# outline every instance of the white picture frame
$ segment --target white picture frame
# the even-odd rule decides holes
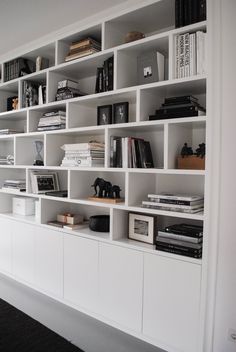
[[[38,194],[42,194],[46,192],[53,191],[58,191],[60,190],[59,185],[58,176],[57,172],[42,173],[40,172],[32,172],[31,175],[31,181],[32,193]]]
[[[129,227],[128,238],[131,239],[151,244],[154,244],[154,237],[156,225],[156,218],[155,216],[145,215],[133,213],[129,213]]]

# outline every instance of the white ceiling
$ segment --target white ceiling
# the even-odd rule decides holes
[[[126,1],[127,0],[0,0],[0,56],[16,48],[51,32],[58,30],[63,27],[84,19],[97,13]]]

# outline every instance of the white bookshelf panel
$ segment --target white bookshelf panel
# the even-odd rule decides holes
[[[162,174],[154,175],[156,174],[141,174],[129,172],[129,195],[128,204],[131,206],[141,206],[142,202],[143,201],[147,200],[148,194],[159,194],[164,192],[182,194],[186,194],[204,196],[204,176],[200,175],[184,175]],[[150,211],[153,209],[149,209]]]
[[[125,43],[125,36],[128,32],[135,31],[139,31],[145,34],[146,37],[169,29],[174,28],[175,20],[175,5],[173,0],[169,0],[165,1],[159,1],[150,5],[144,7],[122,15],[115,18],[109,21],[105,22],[105,48],[110,48]]]
[[[94,39],[99,42],[103,41],[102,40],[102,24],[99,24],[92,27],[87,28],[77,33],[75,33],[66,37],[62,39],[57,42],[57,64],[60,64],[65,62],[65,58],[69,53],[70,49],[70,45],[75,42],[85,39],[88,37],[90,37]]]
[[[206,143],[206,122],[199,120],[197,116],[195,121],[187,123],[175,123],[169,124],[168,129],[168,168],[173,169],[177,169],[177,157],[181,155],[181,150],[185,143],[187,143],[189,147],[192,147],[194,153],[198,147],[200,143]]]
[[[92,186],[97,178],[101,178],[109,182],[113,185],[118,185],[121,190],[120,194],[121,198],[125,199],[125,192],[126,188],[125,181],[125,173],[119,172],[114,172],[116,173],[110,172],[94,171],[70,171],[70,185],[71,189],[70,192],[70,197],[74,199],[85,199],[85,200],[89,197],[94,195],[95,193],[94,187]],[[99,187],[97,187],[97,195],[99,191]],[[109,202],[104,204],[109,205]],[[124,202],[117,204],[124,204]]]
[[[48,106],[38,107],[37,109],[33,109],[29,110],[29,131],[27,132],[37,132],[37,129],[40,118],[42,118],[44,113],[47,113],[53,111],[58,111],[58,110],[67,112],[66,111],[66,103],[60,103],[62,104],[58,104],[55,106]],[[67,123],[67,118],[66,120],[66,125]]]
[[[69,121],[69,128],[80,127],[93,126],[97,126],[97,107],[105,105],[112,105],[116,103],[127,102],[129,103],[129,122],[136,122],[136,91],[129,91],[123,93],[113,94],[97,97],[96,96],[91,99],[81,99],[80,101],[69,103],[68,109]]]
[[[46,135],[46,166],[60,166],[63,158],[64,158],[65,152],[61,148],[64,144],[87,143],[91,141],[95,141],[104,142],[105,139],[104,134],[104,130],[95,130],[91,131],[71,132],[67,133],[49,134]]]
[[[35,160],[36,154],[35,141],[39,141],[43,143],[43,149],[42,149],[41,153],[40,153],[45,163],[44,149],[45,151],[44,141],[44,137],[43,135],[40,135],[36,136],[24,136],[16,138],[16,143],[15,164],[18,165],[27,165],[31,166],[33,165]]]

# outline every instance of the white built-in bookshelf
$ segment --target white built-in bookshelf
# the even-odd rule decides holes
[[[191,214],[142,208],[141,203],[149,193],[172,192],[204,195],[207,170],[187,170],[177,169],[176,161],[184,142],[188,142],[194,149],[202,142],[206,142],[207,128],[207,116],[201,116],[149,121],[150,117],[167,96],[195,95],[206,108],[207,75],[199,75],[176,79],[174,65],[174,44],[176,35],[201,30],[206,31],[206,21],[175,29],[174,0],[151,1],[145,6],[133,8],[129,11],[87,26],[20,56],[35,60],[38,55],[49,59],[49,68],[4,83],[5,62],[1,62],[0,107],[0,129],[20,127],[25,133],[0,136],[0,154],[10,154],[14,156],[14,165],[0,165],[0,272],[9,276],[85,313],[146,341],[170,351],[195,352],[200,351],[201,340],[200,329],[202,322],[202,301],[201,286],[205,255],[203,243],[203,260],[157,251],[155,246],[128,239],[128,217],[130,212],[156,215],[160,228],[175,223],[187,222],[202,225],[206,216],[202,213]],[[110,137],[115,135],[140,137],[150,140],[155,168],[143,169],[110,167]],[[105,143],[105,159],[103,167],[60,167],[64,153],[60,147],[64,144],[86,142],[94,139]],[[93,232],[87,228],[75,231],[60,229],[47,225],[48,221],[55,220],[57,214],[67,212],[83,213],[86,217],[99,214],[110,214],[110,233]],[[166,76],[164,81],[137,86],[137,58],[140,53],[154,49],[165,55],[166,67]],[[46,170],[57,171],[61,189],[68,189],[68,198],[61,198],[32,193],[30,172]],[[91,186],[96,177],[101,177],[121,186],[124,201],[116,204],[96,202],[87,199],[93,192]],[[97,106],[117,103],[129,101],[129,123],[97,126]],[[65,63],[64,58],[68,53],[70,42],[89,36],[101,41],[102,50],[95,54]],[[46,104],[22,108],[22,83],[25,79],[46,83]],[[110,56],[114,56],[114,90],[95,94],[96,69]],[[37,132],[38,122],[43,113],[54,109],[66,110],[66,128],[61,130]],[[40,217],[15,215],[12,211],[12,198],[17,195],[38,199],[40,206]],[[57,82],[64,79],[78,80],[80,89],[89,95],[56,102]],[[22,194],[12,191],[1,190],[4,179],[26,179],[26,192]],[[44,142],[43,152],[44,166],[33,166],[35,155],[34,143],[37,139]],[[127,32],[136,29],[145,32],[146,38],[125,44],[124,37]],[[19,96],[19,110],[6,111],[6,97]]]

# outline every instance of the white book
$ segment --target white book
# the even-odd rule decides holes
[[[180,209],[184,209],[188,210],[195,209],[203,208],[203,203],[195,205],[182,205],[176,204],[164,203],[148,201],[142,201],[142,205],[149,206],[147,205],[152,206],[166,208]]]
[[[184,77],[189,77],[190,75],[190,34],[188,33],[187,32],[184,36]]]
[[[194,33],[190,34],[190,76],[196,75],[196,35],[197,34]]]
[[[185,76],[185,70],[184,65],[185,65],[184,44],[184,33],[183,35],[179,35],[179,70],[180,70],[179,74],[179,78],[184,78]]]
[[[198,75],[203,74],[203,49],[204,51],[203,44],[203,32],[201,31],[197,31],[196,34],[196,43],[197,51],[196,55],[197,67],[197,73]]]
[[[163,81],[164,79],[164,71],[165,63],[165,59],[164,55],[159,52],[155,53],[157,54],[157,65],[158,75],[158,79],[159,81]]]
[[[201,196],[190,195],[180,194],[163,193],[161,194],[148,194],[148,198],[157,198],[170,199],[175,200],[192,201],[197,201],[205,199]]]
[[[174,53],[175,61],[175,78],[179,78],[179,35],[177,35],[176,34],[175,39]]]
[[[43,104],[43,96],[42,85],[39,85],[38,90],[38,104],[41,105]]]
[[[69,144],[65,144],[60,148],[66,151],[83,150],[89,150],[94,149],[94,150],[98,149],[100,150],[105,148],[104,143],[95,142],[91,143],[83,143]]]

